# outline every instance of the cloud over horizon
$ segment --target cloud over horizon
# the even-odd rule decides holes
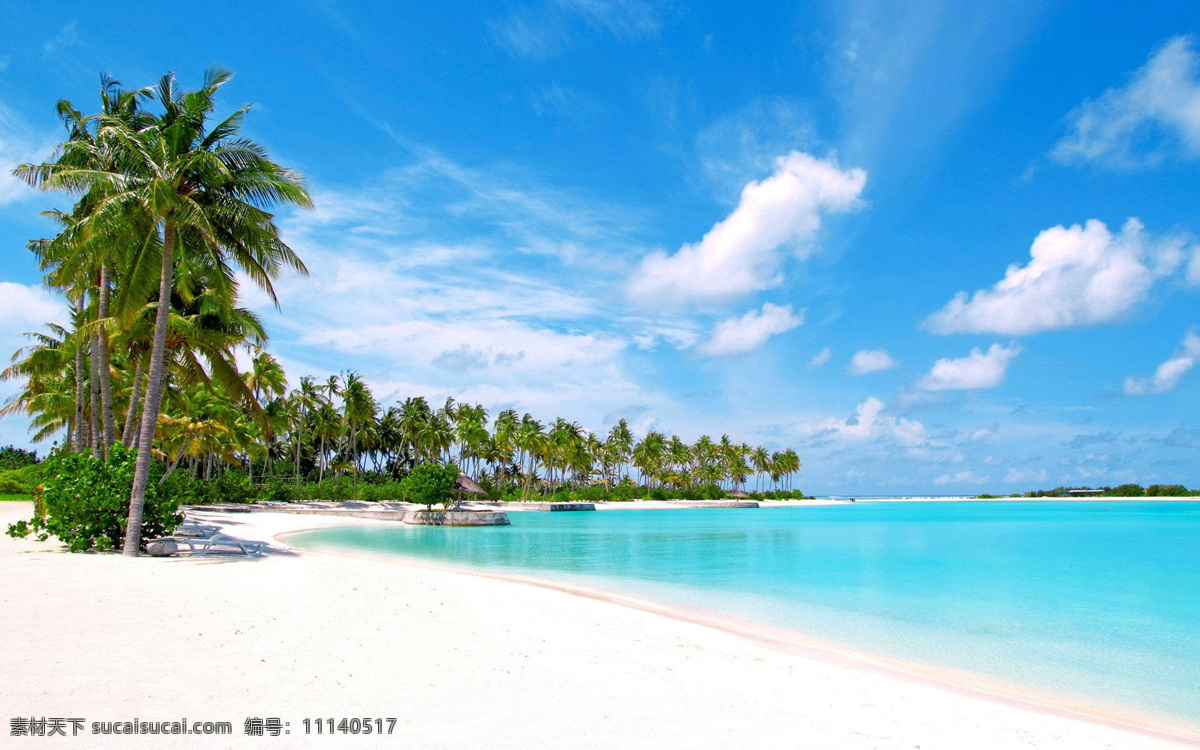
[[[1115,237],[1103,222],[1092,218],[1083,225],[1057,226],[1040,232],[1030,248],[1031,261],[1026,266],[1010,265],[1001,280],[989,289],[977,290],[972,296],[961,290],[940,310],[928,317],[921,326],[935,334],[986,333],[1017,336],[1064,328],[1114,322],[1129,314],[1145,299],[1154,282],[1173,273],[1184,260],[1184,240],[1171,238],[1157,240],[1147,237],[1139,220],[1130,218]]]
[[[1175,388],[1184,375],[1193,368],[1200,356],[1200,337],[1195,330],[1190,330],[1185,335],[1179,348],[1173,356],[1159,365],[1152,377],[1129,377],[1124,382],[1124,391],[1126,395],[1133,396],[1164,393]]]

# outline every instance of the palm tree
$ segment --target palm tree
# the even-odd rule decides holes
[[[357,498],[357,489],[359,466],[358,438],[360,432],[372,423],[377,412],[378,407],[367,385],[357,373],[350,372],[343,379],[344,386],[342,390],[343,406],[343,421],[348,434],[354,470],[353,485],[353,496]]]
[[[119,116],[98,115],[97,139],[113,158],[107,170],[60,163],[20,166],[15,173],[34,186],[79,192],[100,191],[102,197],[85,221],[92,231],[118,233],[136,213],[149,228],[133,254],[129,274],[136,276],[158,257],[158,302],[145,402],[123,554],[133,556],[139,553],[142,516],[153,439],[164,388],[170,301],[173,288],[189,293],[194,268],[207,267],[222,271],[209,277],[220,281],[218,289],[232,299],[237,284],[228,265],[231,260],[254,282],[274,296],[270,281],[287,265],[302,273],[305,267],[280,238],[272,216],[264,209],[274,204],[312,205],[299,176],[271,161],[264,148],[238,135],[246,106],[210,129],[208,121],[214,110],[216,92],[232,77],[224,71],[209,71],[201,89],[187,93],[179,89],[173,74],[164,75],[157,87],[157,101],[164,111],[149,124],[135,126]],[[64,153],[80,150],[69,141],[61,147]]]

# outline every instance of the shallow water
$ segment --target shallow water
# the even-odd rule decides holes
[[[1200,502],[967,502],[883,503],[791,508],[603,511],[564,513],[513,512],[510,527],[451,528],[398,526],[333,528],[304,533],[289,540],[298,545],[401,554],[440,562],[532,575],[689,606],[799,631],[873,652],[974,672],[1038,688],[1200,722]]]

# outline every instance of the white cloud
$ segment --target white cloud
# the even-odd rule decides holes
[[[1098,98],[1084,103],[1068,116],[1072,131],[1055,146],[1051,154],[1060,161],[1068,163],[1093,162],[1113,167],[1128,168],[1155,164],[1179,150],[1188,158],[1200,158],[1200,58],[1194,48],[1194,40],[1187,36],[1176,36],[1167,41],[1131,78],[1125,86],[1108,90]]]
[[[816,369],[821,367],[828,363],[832,357],[832,352],[830,348],[826,347],[812,357],[808,364],[809,369]]]
[[[47,56],[55,53],[60,50],[80,45],[77,30],[77,22],[74,21],[64,26],[56,36],[43,44],[43,54]]]
[[[546,59],[557,55],[569,45],[576,29],[585,27],[599,34],[625,40],[640,40],[655,37],[662,26],[659,12],[651,5],[641,0],[549,0],[539,5],[529,5],[516,8],[504,19],[491,24],[491,31],[496,42],[512,54],[533,59]]]
[[[719,322],[714,328],[712,338],[698,349],[701,353],[711,356],[724,356],[744,353],[757,348],[763,344],[772,336],[786,332],[802,324],[804,319],[804,310],[794,315],[790,304],[782,306],[766,302],[760,311],[751,310],[739,317],[733,317]]]
[[[0,333],[9,337],[40,328],[45,322],[65,323],[68,319],[67,308],[62,299],[40,286],[29,286],[12,282],[0,281]],[[12,351],[19,348],[19,344],[4,351]]]
[[[861,375],[895,368],[899,364],[886,350],[879,349],[875,350],[860,350],[853,355],[846,371],[852,375]]]
[[[1127,395],[1136,396],[1152,393],[1158,394],[1172,390],[1186,373],[1192,369],[1200,357],[1200,338],[1194,330],[1186,333],[1180,347],[1172,357],[1160,364],[1152,377],[1128,377],[1124,383],[1124,390]]]
[[[20,200],[31,198],[38,192],[12,174],[12,170],[20,164],[39,162],[49,156],[52,146],[49,138],[35,134],[31,128],[0,103],[0,206]]]
[[[876,397],[872,396],[857,404],[854,415],[844,419],[830,418],[813,424],[801,425],[801,432],[812,435],[823,434],[834,434],[847,438],[857,440],[891,437],[907,445],[920,445],[926,443],[925,426],[918,421],[884,415],[886,404]]]
[[[862,169],[841,170],[833,158],[823,160],[795,151],[776,160],[776,171],[768,178],[746,184],[734,212],[711,228],[698,243],[684,245],[672,256],[660,251],[647,255],[627,283],[630,298],[645,305],[664,305],[732,299],[781,284],[780,268],[785,248],[792,248],[802,257],[810,253],[824,213],[849,211],[857,206],[867,177]]]
[[[1151,240],[1144,235],[1142,224],[1135,219],[1128,220],[1119,235],[1113,236],[1103,222],[1092,219],[1083,226],[1055,227],[1042,231],[1031,244],[1031,260],[1026,266],[1010,265],[1003,278],[990,289],[978,290],[972,296],[960,291],[948,304],[925,320],[922,327],[939,334],[964,333],[989,333],[1017,335],[1114,321],[1130,313],[1145,298],[1155,281],[1173,273],[1184,259],[1182,239]]]
[[[939,476],[933,480],[933,484],[940,486],[951,484],[983,484],[989,482],[991,477],[979,476],[969,469],[952,474],[944,474]]]
[[[1007,483],[1016,483],[1045,482],[1048,478],[1048,472],[1044,469],[1038,470],[1009,468],[1005,475],[1003,481]]]
[[[1003,382],[1009,364],[1023,349],[1018,345],[1004,346],[994,343],[985,353],[978,347],[972,349],[968,356],[961,358],[943,358],[936,361],[929,373],[918,380],[916,384],[917,388],[927,391],[968,390],[994,388]]]
[[[974,442],[981,441],[997,433],[997,427],[993,426],[985,426],[974,429],[968,437],[969,441]]]

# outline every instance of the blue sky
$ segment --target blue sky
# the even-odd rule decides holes
[[[362,371],[385,402],[420,393],[574,419],[599,433],[623,415],[638,427],[796,447],[805,465],[796,484],[817,493],[1013,492],[1057,484],[1199,483],[1200,243],[1200,7],[1193,3],[1008,2],[653,3],[641,0],[543,0],[455,4],[314,1],[283,4],[211,2],[196,12],[170,14],[151,3],[9,3],[0,54],[0,167],[43,157],[61,136],[52,108],[59,97],[92,107],[101,70],[141,86],[171,68],[193,86],[212,64],[237,73],[221,94],[227,108],[255,102],[247,130],[309,179],[317,208],[280,214],[280,224],[312,273],[280,282],[282,312],[248,289],[246,301],[266,316],[274,350],[293,375]],[[24,242],[49,230],[36,213],[62,199],[35,192],[0,176],[0,349],[15,350],[22,332],[62,313],[43,289]],[[0,420],[0,443],[26,443],[24,422]]]

